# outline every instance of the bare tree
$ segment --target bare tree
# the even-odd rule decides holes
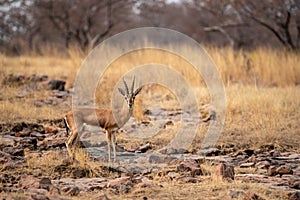
[[[30,4],[30,0],[4,0],[0,2],[0,41],[1,51],[3,51],[3,47],[10,49],[15,53],[20,53],[18,48],[18,44],[14,43],[13,42],[14,39],[17,39],[23,36],[28,30],[30,18],[28,14],[27,13],[27,8]]]
[[[77,0],[73,1],[61,0],[49,0],[47,1],[35,1],[32,7],[34,11],[35,9],[34,15],[37,20],[37,24],[38,24],[43,28],[48,28],[42,25],[45,24],[51,24],[52,27],[61,33],[61,37],[64,38],[64,44],[67,49],[72,42],[76,41],[79,46],[84,50],[90,47],[95,45],[100,40],[107,35],[113,26],[112,13],[112,0],[101,1],[93,0],[87,0],[81,1]]]
[[[226,38],[230,45],[239,47],[245,40],[245,36],[251,37],[251,33],[247,33],[247,29],[252,28],[252,33],[256,35],[256,37],[260,37],[257,32],[256,24],[264,28],[272,34],[285,47],[292,50],[299,50],[300,46],[300,0],[270,0],[266,1],[254,0],[221,0],[217,1],[205,0],[194,0],[193,3],[196,8],[201,12],[206,12],[208,15],[213,16],[211,20],[204,21],[203,30],[207,32],[217,32],[222,34]],[[259,38],[255,39],[259,41]]]
[[[199,41],[220,46],[230,45],[236,48],[250,48],[259,45],[277,45],[281,43],[284,47],[293,50],[300,50],[300,0],[268,0],[264,1],[254,0],[220,0],[216,1],[208,0],[178,1],[150,0],[47,0],[1,0],[0,5],[0,52],[9,51],[17,53],[17,49],[29,49],[38,52],[45,44],[49,44],[57,49],[64,49],[76,44],[83,50],[89,50],[101,41],[113,34],[132,28],[147,26],[164,27],[179,31],[188,35]]]
[[[269,31],[279,40],[282,45],[288,49],[295,50],[300,50],[300,1],[296,0],[271,0],[267,1],[249,0],[233,0],[232,4],[240,14],[255,22],[265,28]]]
[[[200,14],[204,12],[206,16],[209,15],[211,19],[206,21],[202,14],[202,20],[201,20],[204,32],[216,32],[221,34],[225,37],[231,47],[240,47],[244,41],[242,36],[243,32],[239,31],[232,31],[237,29],[243,28],[250,25],[244,21],[243,16],[240,15],[231,4],[231,0],[220,0],[216,1],[204,0],[193,0],[193,6],[197,9]]]

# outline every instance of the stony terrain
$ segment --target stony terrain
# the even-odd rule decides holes
[[[86,161],[83,156],[79,161],[72,163],[67,158],[64,142],[66,138],[65,132],[61,125],[61,121],[53,121],[51,125],[32,124],[22,123],[1,126],[0,152],[1,156],[1,184],[0,188],[2,199],[72,199],[78,197],[96,195],[98,199],[114,199],[116,194],[123,196],[133,193],[136,198],[153,199],[153,194],[144,191],[159,187],[170,187],[163,184],[183,184],[197,185],[210,184],[212,179],[222,182],[234,182],[242,184],[248,183],[257,184],[266,188],[272,195],[268,198],[275,198],[271,192],[278,191],[284,191],[285,196],[279,196],[285,199],[300,199],[300,154],[291,152],[281,152],[274,150],[272,146],[268,146],[263,149],[245,149],[223,155],[222,149],[210,148],[202,151],[198,154],[194,154],[172,150],[146,153],[151,149],[151,144],[146,144],[133,152],[129,152],[119,147],[118,155],[119,163],[108,165],[100,161],[106,149],[105,143],[97,147],[87,147],[86,150],[94,155]],[[241,190],[232,188],[225,193],[228,199],[242,198],[247,199],[266,199],[250,189]],[[136,193],[137,188],[142,191]],[[168,194],[164,198],[169,199]]]
[[[132,145],[123,138],[136,135],[136,130],[158,123],[160,127],[168,132],[168,127],[173,126],[182,119],[190,120],[189,116],[179,110],[156,109],[146,111],[150,122],[144,121],[135,123],[131,122],[121,132],[118,147],[118,163],[108,164],[105,137],[101,130],[86,132],[82,137],[82,143],[83,151],[79,149],[76,155],[76,161],[72,162],[68,158],[65,146],[65,141],[67,137],[62,118],[37,120],[36,122],[9,122],[0,124],[0,199],[188,199],[286,199],[295,200],[300,199],[300,155],[297,148],[279,148],[274,144],[265,144],[257,148],[242,146],[236,143],[204,149],[162,149],[158,141],[137,142]],[[10,101],[29,98],[31,90],[48,90],[47,96],[41,99],[35,98],[33,105],[37,107],[63,105],[70,97],[70,91],[64,89],[65,81],[51,80],[46,76],[35,76],[10,75],[4,79],[3,84],[26,85],[27,90],[12,97]],[[213,119],[208,112],[204,112],[202,123],[205,127]],[[95,142],[94,138],[103,138],[102,142]],[[160,121],[166,117],[166,121]]]

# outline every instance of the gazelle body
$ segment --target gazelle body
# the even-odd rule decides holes
[[[116,150],[115,143],[116,145],[115,131],[122,127],[130,118],[132,116],[135,97],[139,94],[142,88],[140,87],[134,91],[134,78],[132,84],[131,91],[129,91],[128,87],[125,80],[123,78],[123,82],[125,87],[125,91],[119,87],[118,89],[120,93],[125,99],[128,105],[128,110],[121,110],[119,114],[120,116],[120,120],[119,124],[115,119],[112,110],[101,109],[87,108],[80,108],[69,111],[65,116],[64,120],[67,132],[69,136],[66,141],[66,145],[67,149],[69,155],[72,160],[74,159],[74,150],[73,148],[77,143],[81,133],[84,129],[85,125],[89,125],[98,126],[106,130],[106,136],[108,147],[108,159],[111,163],[111,144],[114,152],[114,160],[116,163]]]

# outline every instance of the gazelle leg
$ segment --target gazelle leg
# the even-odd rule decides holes
[[[85,122],[80,129],[79,131],[75,130],[72,130],[70,133],[70,134],[65,143],[67,148],[67,150],[71,160],[73,161],[74,159],[75,149],[77,144],[80,137],[79,138],[79,134],[81,134],[85,127]]]
[[[111,145],[110,147],[111,141],[111,132],[107,130],[106,131],[106,136],[108,148],[108,160],[110,164],[111,162]]]
[[[72,149],[74,145],[74,141],[77,137],[78,134],[77,131],[71,131],[70,135],[67,139],[65,143],[67,148],[67,150],[71,160],[74,160],[74,151],[73,153]]]
[[[112,145],[114,153],[114,162],[116,163],[117,162],[116,153],[116,145],[115,147],[116,143],[116,140],[115,135],[112,131]]]

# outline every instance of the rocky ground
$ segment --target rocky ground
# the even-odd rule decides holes
[[[300,154],[291,152],[280,152],[276,150],[271,150],[271,146],[260,149],[245,149],[223,155],[221,149],[211,148],[204,150],[197,154],[172,150],[156,152],[150,151],[152,144],[148,143],[130,152],[119,147],[118,153],[119,163],[108,165],[101,161],[106,149],[105,144],[95,147],[91,146],[85,148],[93,157],[85,159],[86,154],[73,163],[68,160],[64,143],[66,136],[60,120],[50,122],[46,125],[21,123],[8,125],[1,124],[0,146],[1,162],[0,194],[2,199],[70,199],[84,197],[103,199],[114,199],[117,195],[125,197],[133,193],[135,198],[152,199],[154,195],[146,191],[160,187],[167,187],[163,184],[179,184],[188,186],[206,184],[211,184],[212,179],[228,184],[235,182],[242,184],[247,183],[256,184],[267,189],[271,193],[275,191],[284,191],[279,198],[290,199],[300,199]],[[261,195],[250,189],[241,190],[232,188],[225,193],[227,199],[271,199],[277,197],[269,194]],[[166,194],[165,199],[172,198]],[[141,192],[136,192],[138,187]]]
[[[62,119],[52,120],[45,119],[33,123],[23,122],[13,123],[7,122],[0,125],[0,199],[99,199],[254,199],[285,199],[296,200],[300,199],[300,153],[288,149],[279,149],[273,144],[264,145],[259,148],[242,148],[236,144],[231,144],[216,148],[210,148],[199,151],[180,149],[162,149],[157,144],[162,141],[147,141],[142,144],[136,142],[133,146],[127,145],[120,145],[126,141],[121,139],[117,153],[118,163],[107,164],[107,154],[105,137],[102,133],[103,141],[94,142],[94,138],[100,136],[93,133],[87,133],[82,136],[83,151],[79,150],[76,155],[76,161],[72,162],[68,159],[65,143],[67,137]],[[36,98],[33,103],[36,107],[61,105],[70,97],[70,91],[65,91],[65,81],[49,80],[47,76],[19,76],[10,75],[3,80],[3,84],[10,84],[25,85],[29,89],[17,94],[13,99],[27,99],[30,95],[30,91],[47,88],[52,91],[48,97],[41,99]],[[186,114],[179,110],[171,111],[159,109],[146,111],[150,122],[158,122],[158,128],[166,129],[170,126],[174,126],[181,120],[194,121]],[[136,136],[136,129],[144,129],[151,126],[148,121],[142,121],[125,128],[127,132],[119,133],[127,136]],[[213,118],[208,111],[203,117],[203,123],[209,123]]]

